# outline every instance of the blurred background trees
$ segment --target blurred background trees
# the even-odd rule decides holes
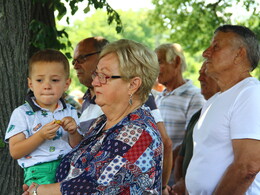
[[[188,70],[184,73],[186,78],[190,78],[198,86],[197,78],[199,69],[203,60],[201,56],[202,51],[208,47],[214,30],[220,25],[229,23],[245,25],[254,31],[260,40],[260,20],[259,16],[260,8],[260,1],[240,0],[151,0],[155,9],[141,9],[137,11],[130,10],[126,11],[120,10],[115,10],[104,0],[18,0],[8,1],[0,0],[0,87],[1,91],[0,96],[0,194],[21,194],[22,176],[22,172],[16,161],[9,156],[8,145],[3,143],[4,136],[11,112],[15,108],[23,103],[27,88],[27,67],[28,58],[36,51],[40,49],[49,48],[59,49],[65,53],[70,61],[75,46],[81,39],[91,36],[102,36],[106,38],[110,41],[114,41],[122,38],[131,39],[142,43],[153,49],[161,43],[170,42],[176,42],[182,45],[187,58]],[[69,91],[77,89],[83,92],[86,90],[78,81],[75,72],[71,66],[71,76],[73,81]],[[72,22],[70,17],[76,14],[82,6],[84,11],[80,19]],[[260,78],[259,68],[252,73],[257,77]]]
[[[65,29],[69,36],[72,47],[68,53],[73,53],[73,48],[78,41],[86,37],[93,36],[103,36],[112,41],[122,38],[132,39],[142,43],[153,49],[161,43],[170,42],[176,42],[182,45],[186,55],[188,66],[188,70],[184,73],[185,77],[192,79],[195,85],[199,86],[198,77],[198,71],[203,60],[201,56],[203,50],[209,46],[214,30],[219,26],[225,24],[238,24],[247,26],[255,32],[260,39],[260,20],[259,16],[260,10],[260,1],[232,0],[177,0],[151,0],[154,5],[154,9],[150,10],[146,9],[141,9],[137,11],[129,10],[127,11],[117,10],[122,22],[122,31],[118,34],[115,29],[116,24],[107,25],[106,18],[106,14],[105,10],[98,10],[91,15],[82,20],[76,20],[73,25],[66,26]],[[85,91],[85,87],[78,83],[73,69],[72,71],[73,82],[70,90],[77,89]],[[252,73],[257,77],[260,78],[259,68]]]

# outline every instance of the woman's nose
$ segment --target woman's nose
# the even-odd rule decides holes
[[[98,86],[102,85],[101,84],[98,78],[98,76],[93,77],[95,78],[91,78],[93,79],[92,84],[93,87]]]

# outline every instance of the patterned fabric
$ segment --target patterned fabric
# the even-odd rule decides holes
[[[181,144],[185,134],[185,130],[192,116],[196,112],[201,108],[205,101],[198,88],[193,85],[191,80],[186,80],[186,83],[177,88],[171,92],[167,92],[166,88],[162,93],[157,96],[156,101],[158,107],[161,113],[164,123],[167,132],[172,141],[173,145],[173,150],[177,146]]]
[[[82,142],[68,154],[64,157],[56,174],[57,181],[61,183],[61,190],[62,194],[132,194],[136,195],[140,194],[160,194],[161,185],[162,163],[162,155],[163,147],[159,132],[153,118],[148,111],[141,108],[125,117],[123,120],[108,130],[102,130],[106,122],[106,118],[104,114],[96,120],[91,127],[88,133]]]
[[[46,109],[42,108],[36,103],[32,94],[29,94],[26,98],[27,102],[14,110],[11,116],[5,137],[5,140],[7,143],[9,138],[19,133],[23,133],[27,139],[28,138],[39,131],[44,125],[54,120],[54,119],[59,120],[67,116],[73,117],[78,125],[78,120],[77,113],[74,107],[70,105],[65,103],[62,99],[58,102],[58,106],[56,110],[52,112]],[[35,150],[31,153],[19,159],[18,160],[18,164],[23,168],[29,167],[41,163],[53,161],[61,158],[71,150],[71,146],[68,144],[68,140],[69,134],[61,127],[57,130],[56,137],[51,140],[47,140],[43,143]]]

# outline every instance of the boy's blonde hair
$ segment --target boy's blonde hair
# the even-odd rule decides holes
[[[34,63],[42,61],[45,62],[59,62],[63,64],[66,75],[66,78],[69,78],[70,72],[69,64],[68,60],[65,55],[61,52],[57,50],[51,49],[44,49],[46,50],[41,50],[32,55],[32,56],[29,61],[29,77],[31,77],[32,68]]]

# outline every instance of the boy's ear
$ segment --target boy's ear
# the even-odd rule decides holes
[[[130,94],[134,94],[140,87],[142,83],[142,81],[140,77],[135,77],[131,79],[130,83],[129,92]]]
[[[68,78],[66,81],[66,82],[65,86],[64,91],[67,91],[71,83],[71,78]]]
[[[32,89],[30,90],[33,91],[32,82],[30,78],[29,77],[27,78],[28,84],[28,88]]]

